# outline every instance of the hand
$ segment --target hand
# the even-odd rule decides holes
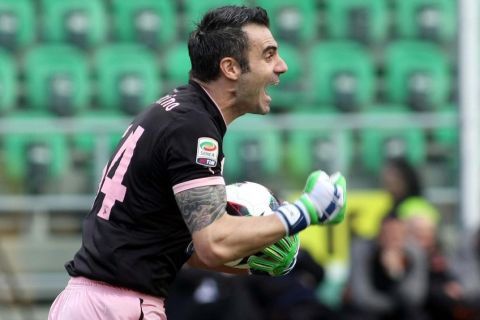
[[[276,210],[278,216],[284,224],[287,235],[295,234],[312,224],[337,224],[343,221],[345,217],[347,196],[346,185],[346,180],[340,173],[336,173],[331,176],[322,171],[315,171],[308,177],[304,191],[301,197],[293,204],[284,204]]]
[[[248,258],[248,265],[251,274],[261,275],[280,276],[288,274],[295,266],[300,244],[297,234],[292,236],[288,236],[283,238],[277,242],[263,249],[260,254],[253,255]]]
[[[299,202],[304,205],[308,212],[311,220],[311,224],[337,224],[343,221],[346,209],[346,179],[338,172],[329,177],[324,171],[314,171],[307,179],[306,186],[304,190],[304,194],[300,197]]]

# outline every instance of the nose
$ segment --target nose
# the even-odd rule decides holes
[[[288,67],[285,61],[279,56],[278,57],[278,61],[275,66],[274,72],[278,74],[282,74],[288,71]]]

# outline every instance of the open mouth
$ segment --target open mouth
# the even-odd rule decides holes
[[[269,89],[273,86],[277,86],[279,83],[279,81],[276,81],[272,83],[266,85],[264,89],[264,93],[268,100],[271,101],[271,97],[268,93]]]

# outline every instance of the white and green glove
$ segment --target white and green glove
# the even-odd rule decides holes
[[[282,276],[287,274],[294,268],[300,245],[298,234],[291,236],[287,236],[275,243],[265,248],[255,255],[251,255],[248,259],[248,265],[250,273],[256,275]]]
[[[292,204],[284,204],[277,209],[276,213],[283,223],[285,227],[287,235],[292,235],[297,233],[312,224],[337,224],[343,221],[345,216],[347,199],[346,180],[340,173],[336,173],[330,176],[323,171],[318,170],[314,172],[308,177],[304,191],[300,198]]]

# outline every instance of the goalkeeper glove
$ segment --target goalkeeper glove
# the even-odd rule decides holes
[[[256,275],[282,276],[287,274],[294,268],[300,245],[298,234],[292,236],[288,236],[283,238],[277,242],[265,248],[258,253],[249,257],[247,262],[248,264],[250,273]]]
[[[338,172],[329,177],[324,171],[319,170],[312,173],[307,179],[303,194],[295,203],[283,205],[277,209],[276,213],[284,224],[287,235],[295,234],[312,224],[337,224],[343,221],[346,210],[347,195],[345,178]]]

